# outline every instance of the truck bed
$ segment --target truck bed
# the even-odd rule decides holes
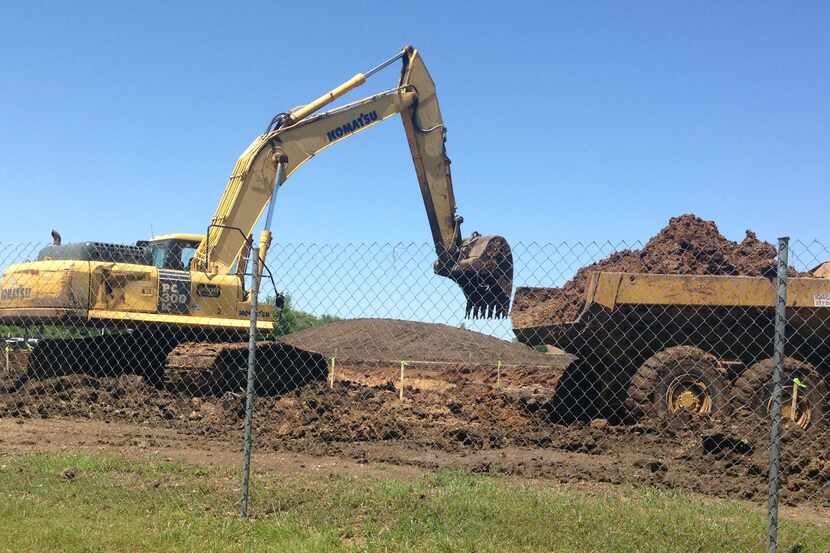
[[[761,277],[694,275],[661,275],[634,273],[598,272],[592,274],[586,293],[584,308],[575,320],[558,324],[534,326],[516,326],[514,318],[514,332],[519,341],[531,346],[545,344],[552,345],[578,356],[593,352],[603,352],[605,357],[639,358],[672,344],[689,343],[733,358],[758,358],[771,348],[776,289],[774,281]],[[822,364],[830,357],[830,278],[789,278],[787,305],[790,349]]]

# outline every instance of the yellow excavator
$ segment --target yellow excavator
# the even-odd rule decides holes
[[[79,337],[42,339],[30,356],[30,372],[74,372],[80,368],[105,373],[132,371],[168,381],[216,388],[234,384],[245,365],[245,336],[249,334],[252,305],[256,305],[257,330],[266,331],[273,329],[274,305],[255,302],[255,293],[245,287],[248,266],[270,273],[264,259],[271,243],[270,223],[279,188],[296,169],[321,151],[396,114],[401,115],[436,250],[435,274],[455,280],[466,296],[466,317],[506,317],[512,290],[513,260],[508,242],[498,235],[462,237],[445,146],[446,133],[433,81],[418,50],[408,46],[383,63],[354,77],[308,104],[277,115],[237,160],[215,213],[204,235],[170,234],[127,246],[91,242],[62,245],[60,235],[53,231],[53,245],[41,249],[37,260],[9,266],[0,282],[0,324],[35,325],[117,330]],[[322,113],[316,113],[398,59],[403,63],[397,87]],[[256,355],[319,365],[319,361],[282,344],[265,343]],[[267,208],[268,212],[256,259],[251,260],[254,227]]]

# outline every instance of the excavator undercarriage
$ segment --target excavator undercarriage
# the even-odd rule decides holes
[[[102,377],[135,374],[170,391],[201,395],[218,394],[243,388],[246,377],[248,357],[247,335],[237,332],[198,330],[183,331],[180,327],[154,326],[142,326],[124,331],[111,329],[99,335],[80,338],[49,338],[40,340],[29,355],[27,370],[11,386],[17,389],[33,378],[45,378],[79,373]],[[261,393],[280,393],[325,376],[327,367],[325,359],[321,355],[274,341],[260,341],[257,345],[257,363],[260,368],[257,389]]]

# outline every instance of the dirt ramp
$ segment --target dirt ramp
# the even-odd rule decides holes
[[[577,318],[584,306],[586,289],[591,273],[600,271],[660,274],[774,276],[776,268],[776,251],[774,246],[757,238],[754,232],[747,230],[745,238],[740,242],[729,241],[719,231],[715,223],[690,214],[669,219],[668,225],[648,241],[642,249],[619,251],[600,261],[582,268],[562,288],[544,288],[522,287],[517,289],[511,313],[514,328],[529,328],[566,323]]]

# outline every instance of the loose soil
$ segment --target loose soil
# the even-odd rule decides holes
[[[600,261],[582,268],[562,288],[545,288],[523,287],[516,290],[511,315],[514,328],[538,327],[569,322],[577,318],[585,305],[585,292],[591,273],[601,271],[657,274],[732,275],[774,277],[776,268],[776,250],[774,246],[757,238],[754,232],[747,230],[745,238],[740,242],[731,241],[721,235],[715,223],[690,214],[669,219],[668,225],[648,241],[642,249],[619,251]]]
[[[366,385],[340,377],[331,389],[326,382],[307,382],[280,396],[260,396],[256,403],[255,431],[257,451],[288,452],[314,456],[343,458],[361,464],[380,462],[399,466],[422,468],[455,467],[475,471],[572,482],[631,483],[689,490],[715,496],[766,501],[768,422],[750,413],[739,412],[726,420],[685,417],[641,420],[639,424],[614,426],[601,419],[588,424],[561,425],[551,422],[548,391],[525,386],[497,386],[470,381],[461,374],[452,382],[444,382],[444,386],[407,386],[402,401],[394,381]],[[110,378],[70,375],[28,382],[19,392],[0,394],[0,416],[23,424],[34,419],[85,419],[169,430],[181,436],[182,445],[240,440],[244,398],[239,392],[218,397],[188,397],[157,389],[134,375]],[[822,424],[805,431],[788,425],[784,430],[783,503],[830,507],[830,434]]]

